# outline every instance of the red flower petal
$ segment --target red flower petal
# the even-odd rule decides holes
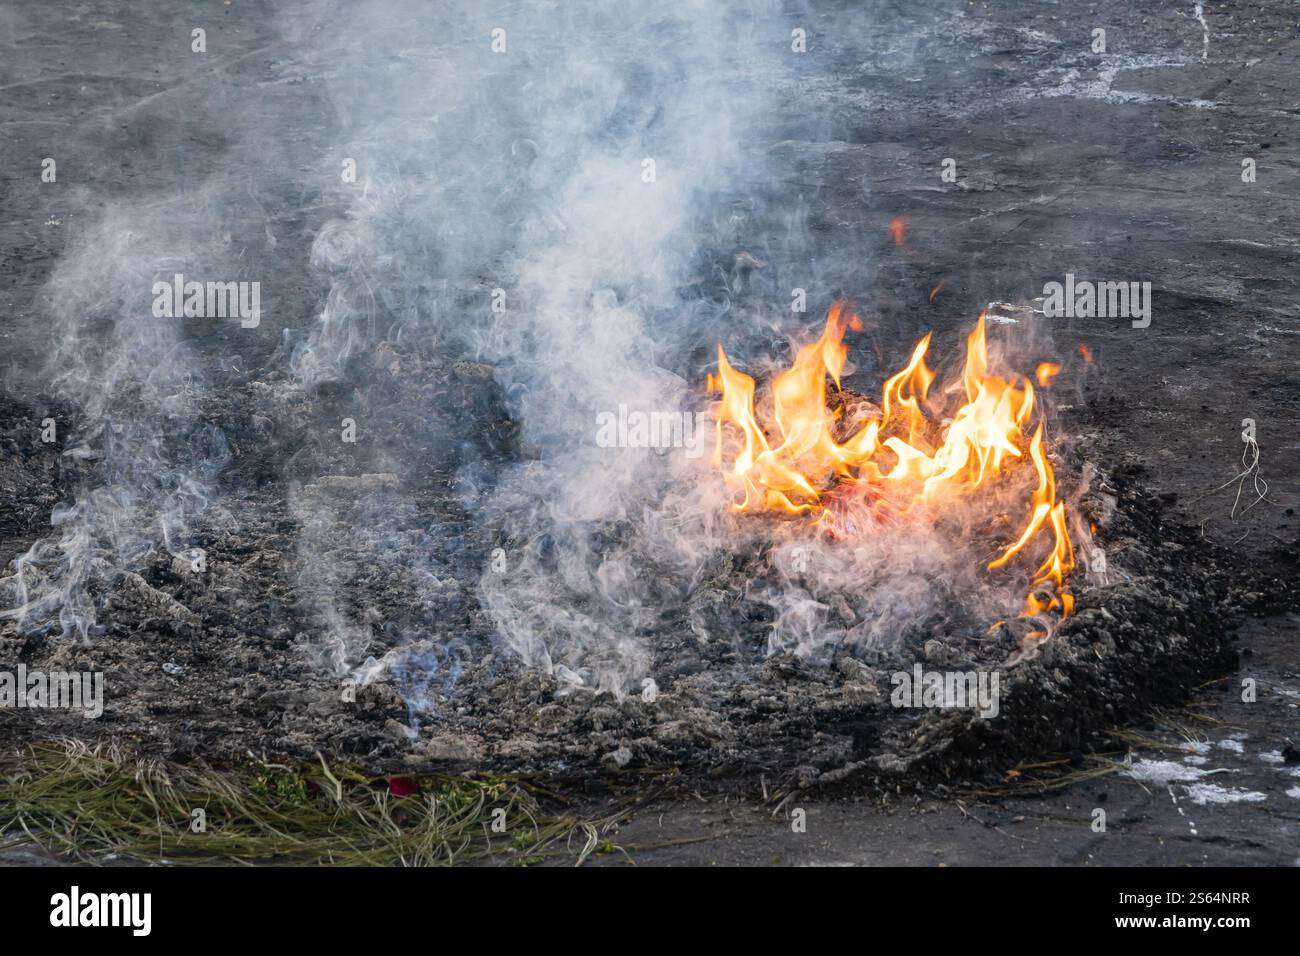
[[[408,777],[388,777],[386,781],[390,793],[396,796],[401,797],[408,796],[419,791],[419,784],[415,779]]]

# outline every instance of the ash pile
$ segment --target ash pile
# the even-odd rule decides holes
[[[1038,754],[1108,749],[1107,728],[1171,702],[1232,666],[1224,619],[1238,598],[1194,532],[1169,524],[1133,469],[1093,475],[1076,505],[1108,559],[1105,569],[1081,568],[1073,582],[1076,606],[1047,640],[1032,640],[1014,616],[990,626],[971,578],[927,578],[924,554],[900,571],[882,572],[881,593],[840,572],[816,589],[819,568],[843,559],[846,543],[774,534],[782,518],[736,515],[730,531],[675,528],[684,511],[554,519],[554,507],[591,496],[589,487],[560,496],[507,410],[509,401],[487,365],[385,344],[383,366],[362,395],[337,388],[291,389],[259,377],[197,394],[206,424],[166,434],[166,461],[211,460],[214,429],[224,437],[222,474],[181,520],[175,501],[196,489],[159,470],[155,492],[127,501],[107,490],[83,495],[58,530],[12,566],[2,586],[8,613],[0,632],[4,668],[104,672],[107,700],[98,720],[53,709],[14,711],[11,735],[126,738],[169,757],[254,752],[309,758],[319,750],[386,768],[503,769],[557,773],[675,768],[699,776],[765,771],[812,784],[870,778],[982,779]],[[49,460],[14,436],[38,425],[49,409],[15,407],[6,484],[50,473]],[[112,459],[59,455],[53,488],[113,488]],[[382,430],[359,429],[357,442],[328,441],[359,402],[385,409]],[[628,468],[642,491],[646,470],[708,464],[648,452]],[[145,543],[156,528],[183,525],[185,538],[124,548],[130,528]],[[969,699],[932,683],[966,678]],[[21,496],[33,531],[43,502]]]

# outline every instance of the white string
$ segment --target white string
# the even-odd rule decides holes
[[[1260,447],[1252,435],[1243,439],[1245,446],[1242,457],[1243,470],[1219,486],[1192,500],[1189,504],[1194,504],[1237,482],[1237,490],[1230,516],[1234,520],[1242,516],[1248,511],[1262,501],[1267,500],[1268,483],[1262,478],[1259,468]],[[1252,480],[1252,488],[1257,498],[1239,512],[1238,508],[1247,477]]]

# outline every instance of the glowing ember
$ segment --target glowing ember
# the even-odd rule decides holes
[[[722,470],[734,511],[803,514],[834,538],[867,532],[873,522],[939,519],[960,500],[1005,478],[1027,455],[1038,475],[1029,505],[1029,516],[1019,537],[987,565],[989,569],[1002,568],[1024,553],[1041,548],[1040,537],[1050,542],[1050,550],[1033,575],[1025,610],[1026,616],[1054,610],[1069,615],[1074,603],[1064,581],[1075,564],[1063,504],[1056,496],[1054,473],[1045,453],[1043,422],[1034,425],[1035,397],[1033,383],[1019,375],[1007,380],[989,372],[983,312],[967,340],[966,359],[959,392],[966,400],[947,414],[937,416],[928,395],[936,375],[924,364],[931,336],[918,342],[906,367],[883,384],[880,407],[842,393],[839,380],[848,355],[843,340],[846,330],[861,328],[857,318],[842,301],[831,307],[820,339],[799,350],[791,367],[772,379],[770,423],[761,424],[755,410],[755,380],[733,368],[719,344],[717,376],[709,376],[709,390],[720,391],[714,464]],[[1057,369],[1046,362],[1037,372],[1040,383],[1048,382]],[[836,385],[828,408],[827,377]]]
[[[896,246],[901,249],[906,247],[906,242],[905,237],[906,233],[907,221],[906,217],[899,216],[892,219],[889,224],[888,229],[893,239]]]

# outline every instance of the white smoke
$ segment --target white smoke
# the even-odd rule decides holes
[[[598,417],[621,407],[686,415],[709,409],[704,383],[716,341],[760,380],[789,357],[790,340],[814,334],[833,295],[869,278],[864,223],[834,253],[814,258],[809,194],[841,167],[870,186],[846,143],[830,142],[811,186],[802,159],[772,139],[773,117],[833,136],[818,115],[798,115],[790,97],[807,79],[791,33],[802,28],[840,57],[871,46],[871,18],[852,18],[851,37],[817,32],[813,13],[772,3],[683,2],[661,7],[579,1],[493,7],[464,1],[423,9],[392,0],[292,4],[278,22],[286,56],[260,88],[272,104],[262,113],[218,85],[215,102],[231,119],[228,155],[184,189],[169,179],[150,205],[110,203],[62,261],[49,286],[53,392],[80,413],[72,446],[100,462],[56,515],[57,533],[33,546],[6,582],[5,616],[87,639],[97,626],[95,595],[156,553],[184,551],[194,515],[221,503],[216,480],[231,458],[224,434],[202,422],[242,361],[241,346],[285,326],[282,351],[261,366],[274,408],[322,408],[310,440],[279,468],[295,527],[293,595],[318,625],[309,650],[334,674],[395,675],[416,712],[425,694],[454,682],[486,625],[501,646],[568,685],[625,695],[653,676],[665,641],[689,641],[745,659],[786,652],[821,660],[843,648],[865,656],[894,654],[947,627],[1015,612],[1021,583],[985,574],[988,527],[880,527],[856,542],[824,541],[803,522],[731,514],[715,468],[681,449],[603,448],[596,441]],[[340,210],[315,233],[307,266],[325,288],[310,319],[298,313],[308,290],[270,302],[258,337],[144,320],[152,279],[175,272],[222,279],[249,278],[305,190],[274,117],[299,105],[281,91],[303,79],[326,91],[316,106],[330,141],[307,175],[320,205]],[[458,374],[477,388],[490,379],[521,432],[500,448],[434,385]],[[862,386],[876,389],[924,329],[852,344]],[[366,444],[344,447],[335,436],[341,416],[354,417]],[[385,404],[395,368],[412,383],[406,404]],[[891,42],[881,61],[892,68],[911,62],[912,47]],[[792,288],[807,288],[808,313],[790,312]],[[1007,494],[1003,535],[1021,518]],[[960,359],[959,341],[935,347]],[[251,251],[229,234],[259,238]]]

